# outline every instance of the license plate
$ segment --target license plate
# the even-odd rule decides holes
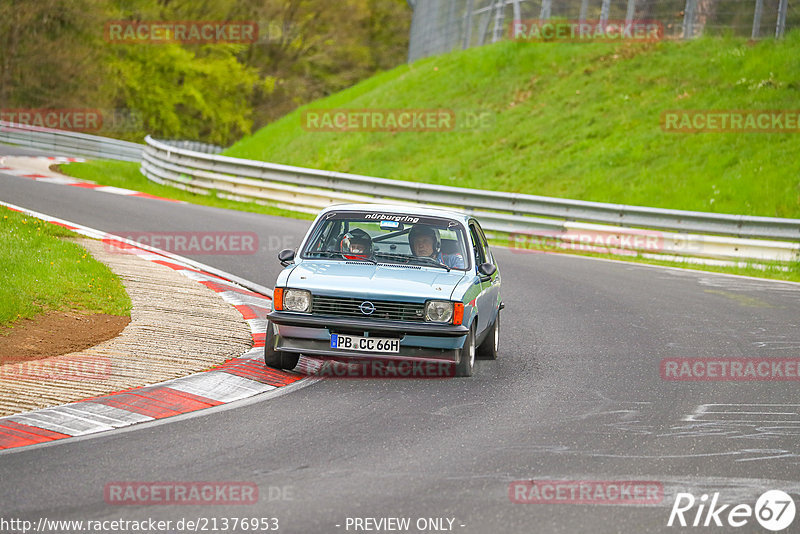
[[[331,334],[331,348],[345,350],[385,353],[399,353],[399,339],[371,337],[365,337],[349,335]]]

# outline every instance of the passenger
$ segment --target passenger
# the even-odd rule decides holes
[[[463,257],[460,253],[446,254],[441,253],[441,240],[437,229],[426,225],[417,224],[413,226],[409,233],[409,242],[412,252],[415,256],[430,257],[443,264],[451,268],[464,269],[466,264]]]

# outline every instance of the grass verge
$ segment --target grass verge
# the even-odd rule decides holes
[[[103,313],[113,315],[130,315],[131,301],[120,280],[108,267],[96,260],[84,248],[59,238],[79,236],[67,229],[3,207],[0,211],[0,258],[3,268],[0,272],[0,333],[20,318],[31,318],[41,313],[68,309],[91,313]]]

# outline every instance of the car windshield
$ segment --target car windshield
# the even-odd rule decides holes
[[[373,212],[334,211],[326,214],[316,225],[301,254],[302,258],[310,259],[317,258],[363,261],[383,264],[387,263],[415,265],[446,269],[466,270],[470,265],[466,236],[463,225],[452,219],[393,213]]]

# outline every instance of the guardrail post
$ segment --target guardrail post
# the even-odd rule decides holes
[[[610,0],[603,0],[601,6],[601,11],[599,25],[604,33],[607,24],[610,10]]]
[[[467,3],[466,12],[464,16],[465,18],[465,28],[463,40],[462,48],[465,49],[469,48],[471,39],[473,19],[473,12],[474,0],[468,0]]]
[[[696,5],[697,0],[687,0],[684,12],[683,31],[683,39],[689,39],[693,38],[694,28],[694,21]]]
[[[627,4],[626,17],[626,24],[628,25],[632,23],[635,14],[636,0],[628,0]]]
[[[493,31],[492,42],[493,43],[497,42],[502,39],[503,35],[503,24],[505,13],[505,0],[497,0],[495,11],[495,22]]]
[[[754,13],[752,30],[751,35],[751,39],[758,39],[760,30],[761,20],[763,8],[763,0],[755,0],[755,6]]]
[[[784,38],[786,19],[788,8],[788,0],[780,0],[778,10],[776,30],[776,38]]]
[[[491,9],[487,9],[485,18],[480,23],[479,29],[478,46],[482,46],[485,42],[487,31],[492,18],[492,13]]]
[[[456,22],[455,9],[456,2],[449,2],[449,7],[447,16],[447,20],[445,24],[446,31],[448,32],[447,38],[446,51],[450,51],[457,48],[460,35]]]
[[[549,20],[551,17],[552,0],[542,0],[542,2],[539,19],[542,20]]]
[[[520,0],[512,0],[513,10],[513,16],[515,21],[517,21],[521,20],[521,15]]]

